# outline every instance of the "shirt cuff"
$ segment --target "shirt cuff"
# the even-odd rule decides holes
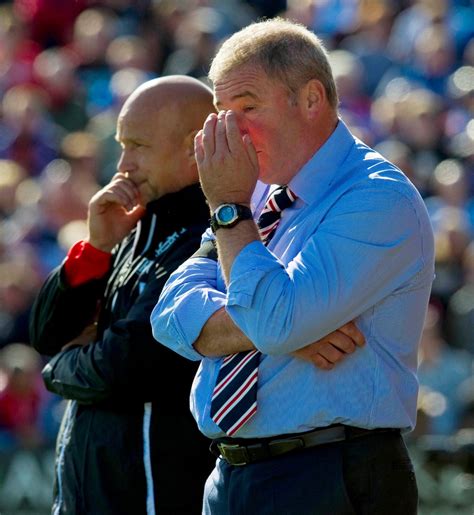
[[[66,280],[69,286],[76,287],[81,285],[89,281],[102,278],[109,272],[111,261],[111,254],[100,250],[94,247],[89,243],[82,240],[72,246],[68,253],[64,263],[64,272]]]
[[[213,289],[200,290],[194,290],[181,297],[180,302],[164,308],[157,305],[151,315],[151,322],[153,335],[156,340],[186,358],[194,361],[201,360],[203,357],[193,346],[208,319],[217,311],[225,306],[225,294]]]

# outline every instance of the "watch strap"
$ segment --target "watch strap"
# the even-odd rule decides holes
[[[238,204],[231,204],[236,210],[237,215],[235,219],[232,223],[223,225],[224,224],[220,224],[216,216],[216,213],[221,206],[218,207],[212,216],[210,222],[211,229],[214,234],[219,228],[231,228],[238,224],[240,221],[253,219],[253,215],[251,209],[246,206]]]

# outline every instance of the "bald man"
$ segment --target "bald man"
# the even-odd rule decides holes
[[[117,174],[89,202],[88,237],[72,246],[63,264],[48,277],[34,305],[31,321],[31,341],[39,352],[53,357],[42,373],[48,389],[69,400],[58,439],[53,514],[119,515],[200,513],[204,482],[212,467],[207,441],[199,432],[189,412],[189,393],[195,366],[153,341],[149,320],[151,311],[169,274],[198,248],[201,235],[208,223],[209,213],[199,186],[193,147],[194,137],[213,108],[211,91],[194,78],[171,76],[150,81],[138,88],[126,101],[118,118],[117,139],[122,148]]]

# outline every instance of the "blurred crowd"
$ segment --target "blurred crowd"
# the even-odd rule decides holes
[[[401,168],[419,189],[430,213],[436,240],[436,277],[420,350],[420,378],[419,423],[411,439],[432,435],[454,437],[473,427],[474,403],[474,4],[467,0],[105,0],[0,0],[0,446],[34,446],[54,441],[60,417],[62,403],[43,390],[40,373],[44,360],[28,347],[28,315],[34,296],[48,272],[62,261],[70,245],[84,236],[88,199],[113,176],[120,149],[115,140],[115,120],[125,98],[139,85],[150,78],[171,74],[186,74],[206,81],[208,67],[218,45],[231,33],[259,18],[280,15],[300,22],[314,30],[327,46],[341,98],[340,114],[355,134]]]

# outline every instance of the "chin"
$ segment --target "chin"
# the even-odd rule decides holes
[[[274,170],[271,170],[265,167],[261,167],[260,170],[259,177],[258,177],[261,182],[267,184],[276,184],[276,180]]]
[[[258,179],[262,182],[268,184],[271,182],[268,182],[269,178],[269,169],[267,165],[259,159],[258,161],[259,165],[259,170]]]

